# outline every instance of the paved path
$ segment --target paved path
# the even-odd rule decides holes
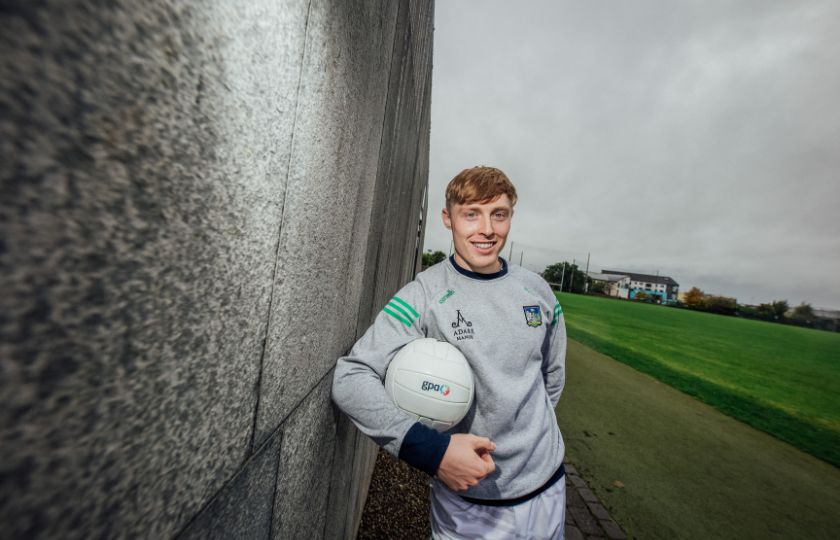
[[[623,539],[627,538],[622,529],[618,526],[586,483],[578,474],[574,466],[566,461],[566,517],[565,540],[614,539]]]

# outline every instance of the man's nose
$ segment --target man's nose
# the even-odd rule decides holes
[[[493,235],[493,230],[491,218],[488,216],[483,216],[481,220],[480,227],[480,232],[488,237]]]

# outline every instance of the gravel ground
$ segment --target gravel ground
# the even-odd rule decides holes
[[[428,487],[429,477],[424,473],[412,468],[403,462],[396,459],[380,449],[378,453],[367,499],[359,528],[357,539],[428,539],[430,534],[428,515],[429,510]]]

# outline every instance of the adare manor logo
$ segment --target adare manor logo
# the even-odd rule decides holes
[[[458,341],[469,339],[474,339],[473,323],[465,319],[465,317],[461,314],[460,310],[456,310],[456,321],[451,323],[453,330],[453,336]]]

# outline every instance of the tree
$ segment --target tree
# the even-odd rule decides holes
[[[697,287],[692,287],[684,296],[683,302],[688,308],[693,309],[703,309],[705,301],[705,293]]]
[[[577,265],[566,262],[556,263],[547,267],[543,272],[543,278],[550,283],[558,285],[564,291],[579,293],[583,293],[588,279],[584,272],[578,269]]]
[[[776,320],[781,321],[785,319],[785,313],[789,310],[789,306],[787,300],[780,300],[772,302],[772,306]]]
[[[758,318],[771,321],[781,321],[785,319],[785,314],[788,310],[789,306],[786,300],[780,300],[778,301],[774,301],[769,304],[763,303],[758,306],[757,312]]]
[[[431,252],[431,250],[426,250],[428,251],[422,254],[422,266],[425,268],[431,266],[440,262],[446,259],[446,254],[440,251]]]
[[[759,317],[758,310],[754,306],[744,305],[738,305],[737,315],[745,318],[749,318],[753,319]]]
[[[726,315],[734,315],[738,308],[737,302],[735,298],[713,295],[707,295],[704,300],[704,309],[709,312]]]
[[[756,314],[759,319],[767,320],[770,321],[775,320],[775,312],[772,304],[762,303],[757,307]]]
[[[791,317],[794,321],[806,324],[810,324],[815,319],[815,315],[812,307],[809,303],[802,302],[799,306],[795,307]]]

